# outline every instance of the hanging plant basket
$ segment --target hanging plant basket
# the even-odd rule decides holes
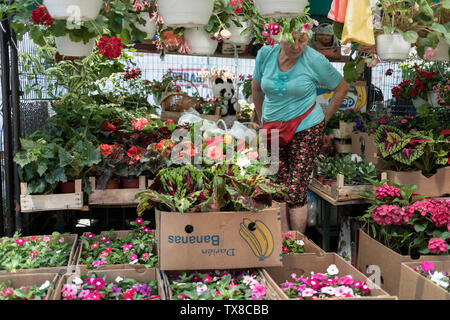
[[[254,0],[254,4],[257,10],[262,17],[272,18],[291,17],[295,17],[303,14],[305,8],[309,1],[305,0],[279,0],[275,1],[271,0]]]
[[[242,21],[239,17],[239,22],[242,26],[243,27],[239,27],[234,24],[230,19],[226,22],[230,24],[230,27],[228,30],[233,35],[228,39],[224,39],[225,44],[226,43],[230,43],[238,45],[247,45],[251,40],[251,33],[247,33],[243,35],[241,35],[242,32],[250,26],[250,22],[246,21],[246,22]]]
[[[444,38],[440,40],[440,41],[435,49],[435,55],[428,60],[435,61],[449,61],[449,45],[445,39]]]
[[[440,107],[440,104],[437,98],[437,92],[432,91],[428,91],[427,94],[428,102],[431,106],[436,107]]]
[[[67,20],[70,18],[74,18],[74,21],[87,21],[96,19],[100,11],[103,4],[103,0],[44,0],[43,2],[52,18],[56,20]]]
[[[150,14],[147,12],[141,12],[136,14],[147,22],[145,23],[147,24],[143,25],[138,23],[133,24],[139,30],[143,32],[147,33],[147,35],[144,40],[153,39],[154,35],[155,35],[157,26],[156,21],[156,19],[150,20]],[[124,21],[124,25],[126,29],[131,30],[129,23]]]
[[[56,37],[55,40],[56,46],[60,55],[64,56],[75,57],[82,57],[90,55],[93,51],[95,44],[95,40],[93,37],[88,43],[80,42],[73,42],[68,35],[61,37]]]
[[[180,27],[191,28],[205,26],[208,22],[212,14],[214,5],[214,0],[159,0],[158,3],[159,12],[163,19],[166,26],[171,27]]]
[[[391,34],[386,34],[378,35],[376,39],[377,53],[381,60],[390,61],[401,61],[407,59],[409,56],[409,52],[411,48],[411,44],[403,39],[402,35],[398,33]]]
[[[190,49],[189,54],[193,55],[197,55],[210,56],[214,54],[217,48],[218,44],[217,40],[212,40],[210,34],[205,31],[200,27],[195,28],[189,28],[184,31],[184,39],[188,42]]]

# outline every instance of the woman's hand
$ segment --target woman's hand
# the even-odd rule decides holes
[[[350,84],[345,81],[343,77],[340,82],[336,88],[335,88],[333,97],[328,106],[326,110],[325,119],[325,126],[329,120],[342,104],[344,99],[347,94],[347,93],[350,88]]]

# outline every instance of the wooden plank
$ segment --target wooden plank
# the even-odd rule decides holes
[[[358,194],[372,191],[374,187],[370,184],[364,185],[344,185],[344,175],[339,174],[337,178],[337,182],[336,187],[332,187],[328,185],[325,185],[319,182],[314,176],[311,181],[310,186],[311,187],[323,194],[328,198],[327,202],[334,202],[364,199]]]
[[[136,205],[139,203],[139,199],[135,199],[136,193],[140,191],[145,190],[146,186],[145,185],[146,179],[144,175],[139,178],[139,188],[125,189],[97,189],[93,188],[89,197],[89,205],[119,205],[123,206]],[[95,178],[90,177],[91,185],[93,184],[91,178],[94,178],[94,185],[95,187]]]
[[[83,207],[83,203],[82,180],[78,178],[75,182],[75,193],[55,194],[33,195],[27,195],[27,183],[21,183],[21,194],[20,198],[21,212],[27,213],[34,212],[48,211],[63,210],[81,210]]]
[[[83,193],[60,194],[40,195],[20,195],[21,209],[22,212],[36,212],[43,211],[66,210],[77,210],[83,208]]]
[[[308,189],[315,193],[323,199],[329,203],[334,206],[357,204],[367,203],[368,201],[369,200],[363,198],[357,199],[347,200],[337,201],[327,194],[313,186],[314,185],[310,185]]]

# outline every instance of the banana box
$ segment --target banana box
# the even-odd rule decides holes
[[[273,266],[281,266],[283,261],[282,250],[280,212],[280,208],[277,202],[273,206],[260,212],[212,212],[190,213],[162,212],[155,209],[156,227],[156,236],[158,240],[158,246],[159,266],[161,270],[196,270],[219,269],[254,268]]]

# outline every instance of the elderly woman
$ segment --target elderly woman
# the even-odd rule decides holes
[[[302,33],[298,34],[293,33],[295,46],[286,41],[273,47],[267,46],[262,47],[257,54],[252,84],[252,93],[256,114],[255,122],[263,125],[263,129],[278,128],[285,126],[286,130],[280,130],[280,165],[277,175],[278,182],[287,185],[289,198],[287,205],[286,216],[282,218],[282,231],[293,230],[298,230],[304,234],[308,215],[307,206],[307,193],[309,181],[313,168],[314,159],[318,156],[324,137],[323,131],[325,125],[342,103],[349,89],[349,85],[332,65],[325,56],[308,46],[308,36]],[[319,83],[334,91],[333,98],[329,104],[325,114],[319,104],[315,104],[316,98],[316,88]]]

